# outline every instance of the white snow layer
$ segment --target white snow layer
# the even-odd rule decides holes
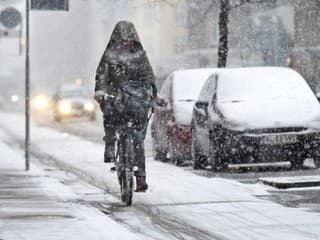
[[[216,178],[208,178],[196,175],[183,169],[147,158],[147,178],[151,188],[147,193],[139,194],[134,194],[134,205],[144,206],[160,217],[162,216],[184,226],[191,231],[195,228],[209,234],[214,239],[255,240],[290,240],[320,239],[320,214],[296,208],[288,208],[272,202],[260,199],[254,196],[255,192],[263,192],[264,187],[260,185],[261,191],[256,185],[252,188],[248,185],[244,185],[231,180]],[[115,193],[119,193],[119,187],[115,174],[109,172],[110,164],[103,164],[103,145],[95,144],[73,136],[63,134],[48,128],[32,126],[32,149],[44,152],[52,157],[60,166],[77,174],[101,187],[105,187]],[[24,119],[20,116],[0,113],[0,123],[3,128],[7,128],[19,138],[23,139]]]

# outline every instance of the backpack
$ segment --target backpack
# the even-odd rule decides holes
[[[118,92],[115,98],[114,105],[119,113],[123,116],[126,122],[130,121],[137,125],[141,125],[146,123],[148,117],[148,113],[150,109],[153,105],[153,89],[151,84],[147,82],[139,81],[130,81],[119,84]]]

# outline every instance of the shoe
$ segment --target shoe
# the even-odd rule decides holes
[[[148,184],[146,182],[146,177],[144,176],[137,176],[136,179],[136,192],[145,192],[148,188]]]

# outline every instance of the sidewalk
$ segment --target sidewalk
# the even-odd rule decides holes
[[[201,239],[256,240],[284,240],[289,239],[296,240],[311,240],[320,239],[320,214],[301,209],[285,207],[270,201],[258,199],[255,195],[267,195],[266,187],[261,184],[251,185],[242,184],[235,181],[217,178],[209,178],[198,176],[177,167],[159,162],[149,158],[147,162],[148,177],[150,189],[146,194],[134,194],[133,207],[143,209],[156,219],[164,219],[184,231],[205,236]],[[113,193],[119,196],[119,188],[115,174],[108,173],[110,166],[102,162],[103,150],[103,145],[90,142],[74,136],[62,134],[52,129],[33,126],[32,150],[34,154],[65,170],[73,173],[103,189]],[[13,137],[17,139],[23,139],[23,118],[18,116],[0,113],[0,124],[9,130]]]
[[[0,240],[55,240],[66,239],[71,240],[75,239],[79,240],[128,239],[143,239],[134,234],[99,211],[95,208],[77,203],[77,195],[72,192],[68,187],[60,183],[58,179],[51,178],[42,170],[31,164],[32,171],[28,172],[24,172],[24,160],[20,153],[15,152],[0,140],[0,181]]]

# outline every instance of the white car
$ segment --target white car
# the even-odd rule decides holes
[[[320,145],[320,105],[316,97],[304,79],[296,72],[288,68],[272,67],[259,67],[257,68],[248,68],[228,69],[219,73],[212,74],[205,83],[194,107],[192,122],[192,155],[195,168],[203,168],[208,161],[215,170],[222,170],[233,164],[244,164],[248,165],[259,163],[290,162],[293,168],[302,168],[304,159],[310,157],[314,158],[316,166],[319,167],[320,155],[319,149]]]
[[[96,116],[96,105],[93,99],[84,87],[76,85],[70,84],[65,84],[60,87],[57,92],[54,96],[54,117],[56,121],[60,121],[64,119],[69,118],[88,117],[91,121],[95,120]]]

